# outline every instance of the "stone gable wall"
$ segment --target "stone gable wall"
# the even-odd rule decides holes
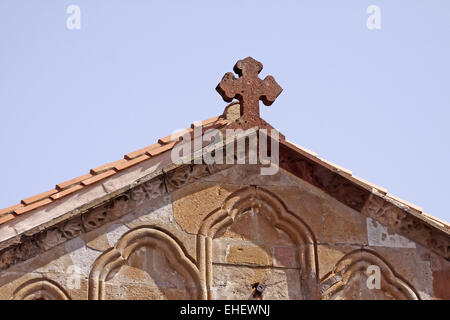
[[[274,176],[261,176],[257,165],[235,165],[215,172],[205,165],[181,167],[169,175],[166,184],[158,177],[87,212],[46,230],[31,239],[28,246],[19,247],[10,254],[20,256],[25,250],[31,257],[10,265],[3,261],[3,269],[0,273],[0,299],[289,299],[450,299],[450,262],[426,248],[394,232],[384,225],[350,208],[308,183],[282,170]],[[265,286],[261,295],[255,290],[257,283]],[[30,248],[36,248],[34,256]],[[379,289],[376,279],[379,274]]]

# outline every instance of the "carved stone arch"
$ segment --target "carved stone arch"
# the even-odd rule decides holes
[[[15,300],[70,300],[68,295],[56,282],[43,278],[38,278],[27,281],[17,288],[14,293],[12,299]]]
[[[305,299],[314,299],[319,298],[318,289],[318,281],[316,240],[312,231],[307,225],[299,216],[288,210],[284,203],[275,195],[264,188],[252,186],[243,188],[234,192],[226,199],[221,207],[213,211],[205,217],[200,227],[197,238],[198,261],[200,273],[202,276],[203,291],[208,292],[208,300],[213,298],[211,290],[212,284],[212,253],[213,239],[223,230],[234,223],[236,217],[249,210],[253,210],[265,216],[274,228],[278,229],[286,233],[292,240],[295,244],[298,252],[298,261],[301,272],[300,277],[303,294]]]
[[[396,299],[411,300],[419,300],[420,298],[415,289],[397,274],[394,270],[383,258],[373,251],[365,249],[358,249],[347,254],[339,260],[331,272],[324,276],[320,284],[322,299],[334,299],[339,297],[339,293],[345,289],[347,284],[351,281],[354,276],[359,273],[366,273],[368,267],[374,265],[379,267],[381,277],[380,288],[381,291]]]
[[[99,300],[104,299],[105,287],[105,281],[112,272],[127,264],[129,258],[135,251],[141,247],[146,246],[157,248],[162,251],[171,267],[183,278],[189,298],[190,299],[201,299],[202,295],[200,281],[199,272],[196,265],[187,257],[181,245],[170,235],[164,231],[148,226],[142,226],[127,232],[119,239],[114,247],[106,251],[94,262],[89,278],[89,299],[94,300]]]

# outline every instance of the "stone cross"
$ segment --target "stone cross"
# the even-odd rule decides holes
[[[264,66],[261,63],[251,57],[248,57],[237,62],[233,69],[236,74],[240,77],[236,79],[232,72],[226,73],[216,88],[219,93],[226,102],[230,102],[235,98],[239,100],[241,117],[246,119],[250,122],[254,123],[258,123],[260,118],[259,105],[259,99],[267,106],[271,105],[282,91],[282,89],[272,76],[268,76],[262,81],[258,76]]]

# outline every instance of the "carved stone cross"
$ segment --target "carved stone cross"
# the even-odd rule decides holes
[[[234,72],[240,77],[236,79],[232,72],[226,73],[216,88],[219,93],[226,102],[230,102],[235,98],[239,100],[241,117],[252,123],[258,123],[260,118],[259,105],[259,99],[267,106],[271,105],[282,91],[282,89],[272,76],[268,76],[262,81],[258,76],[264,66],[261,63],[251,57],[246,58],[238,61],[234,67]]]

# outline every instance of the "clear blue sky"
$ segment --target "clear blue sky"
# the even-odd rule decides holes
[[[225,104],[214,89],[224,73],[230,71],[238,59],[251,56],[264,63],[263,75],[272,74],[285,90],[271,107],[261,106],[262,116],[291,140],[318,153],[321,157],[352,170],[354,174],[388,189],[392,193],[422,207],[429,213],[450,222],[450,210],[446,207],[449,196],[450,164],[449,140],[450,136],[450,0],[402,1],[359,0],[351,1],[114,1],[61,0],[47,1],[0,0],[0,104],[1,112],[0,143],[2,155],[0,159],[0,208],[12,205],[25,198],[52,188],[55,184],[86,173],[89,169],[121,158],[124,154],[153,143],[159,137],[168,135],[175,129],[187,127],[191,122],[221,114]],[[70,30],[66,28],[67,8],[72,3],[81,8],[81,30]],[[367,30],[367,7],[373,4],[381,8],[381,30]]]

